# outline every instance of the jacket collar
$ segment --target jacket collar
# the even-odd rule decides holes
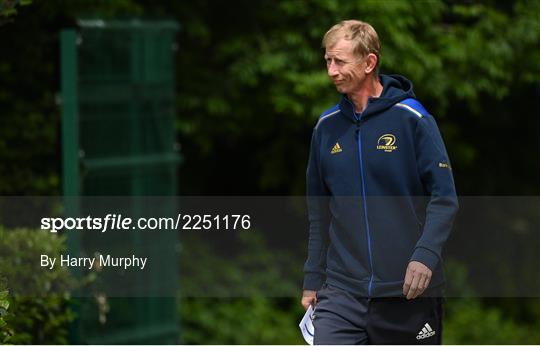
[[[395,104],[407,98],[415,97],[412,82],[400,75],[384,75],[382,74],[378,76],[380,81],[383,86],[383,90],[380,97],[373,98],[369,98],[367,106],[362,113],[355,113],[354,105],[347,95],[343,94],[339,104],[339,108],[344,115],[352,121],[355,122],[359,119],[364,119],[370,116],[378,114],[391,107]]]

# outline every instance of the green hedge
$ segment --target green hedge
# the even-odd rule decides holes
[[[189,295],[179,300],[179,311],[181,323],[181,341],[186,344],[302,344],[303,340],[299,332],[298,323],[303,313],[299,298],[289,296],[291,292],[297,292],[299,283],[290,279],[299,277],[302,268],[295,267],[297,262],[290,254],[280,251],[270,250],[261,235],[254,231],[237,234],[236,241],[229,241],[226,247],[221,242],[213,246],[197,234],[192,237],[184,237],[180,253],[180,279],[182,295]],[[277,292],[283,292],[283,298],[273,298]],[[199,291],[203,296],[196,296]]]
[[[4,330],[9,330],[12,334],[8,342],[14,344],[63,344],[68,343],[68,326],[73,316],[68,307],[70,297],[69,292],[73,286],[73,282],[68,271],[64,267],[57,266],[52,270],[40,270],[39,263],[41,253],[56,256],[65,250],[65,238],[38,230],[22,229],[8,230],[0,226],[0,274],[6,278],[9,291],[9,311],[0,310],[5,323]],[[2,337],[0,333],[0,342]]]
[[[299,302],[301,279],[301,260],[292,258],[290,254],[275,251],[269,248],[257,233],[243,233],[238,240],[237,248],[242,250],[225,255],[218,250],[223,244],[213,246],[202,238],[193,238],[183,242],[181,250],[181,287],[191,295],[179,300],[179,311],[181,318],[181,342],[188,344],[305,344],[297,327],[303,312]],[[540,344],[540,299],[507,299],[451,298],[446,301],[443,336],[444,344]],[[468,284],[466,267],[455,261],[448,261],[448,280],[461,289],[456,295],[472,297],[474,293]],[[280,289],[284,292],[298,292],[298,297],[278,298],[265,296],[265,287],[272,287],[272,293]],[[208,287],[216,288],[221,294],[195,297],[192,293]],[[245,290],[240,295],[228,290],[232,287],[238,287],[241,283]],[[290,269],[282,264],[290,262]]]
[[[532,323],[516,320],[505,314],[504,310],[497,306],[490,306],[486,304],[479,298],[454,298],[448,300],[446,306],[446,317],[443,325],[444,329],[443,336],[445,344],[536,344],[540,343],[540,331],[537,320]]]
[[[11,334],[9,327],[5,321],[4,317],[7,313],[8,307],[9,309],[8,291],[6,288],[2,278],[0,276],[0,344],[4,344],[8,342]]]
[[[205,297],[190,296],[179,299],[179,310],[182,325],[181,335],[183,343],[196,344],[303,344],[297,325],[303,312],[298,297],[288,297],[278,298],[265,296],[265,288],[272,284],[272,291],[289,292],[301,280],[290,280],[291,276],[301,278],[301,268],[295,268],[297,261],[288,254],[272,251],[256,233],[244,233],[238,240],[237,247],[243,249],[230,256],[225,256],[207,242],[191,239],[181,251],[181,276],[184,289],[192,292],[198,288],[215,285],[222,294]],[[64,238],[45,232],[19,229],[7,230],[0,227],[0,273],[8,280],[0,282],[0,306],[0,343],[27,344],[41,344],[46,343],[63,344],[68,342],[68,325],[73,316],[68,307],[69,291],[73,284],[68,272],[60,267],[51,271],[35,270],[41,253],[55,255],[65,251]],[[488,301],[476,298],[454,298],[447,301],[443,335],[445,344],[509,344],[540,344],[540,329],[537,325],[540,317],[540,300],[530,300],[504,301],[513,310],[511,314],[500,299]],[[449,273],[449,279],[460,282],[466,278],[463,268],[454,267]],[[241,282],[246,291],[240,295],[225,290]],[[30,296],[19,295],[22,286],[42,294]],[[471,295],[464,280],[464,295]],[[524,307],[528,307],[527,318],[522,318]]]

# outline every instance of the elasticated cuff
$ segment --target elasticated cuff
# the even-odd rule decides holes
[[[411,261],[417,261],[422,263],[428,267],[429,269],[433,271],[437,265],[439,261],[439,259],[438,255],[434,252],[426,248],[421,247],[417,247],[419,248],[416,248],[410,260]]]
[[[318,291],[322,286],[325,280],[325,279],[324,275],[322,275],[315,273],[308,273],[304,275],[303,289],[305,290],[309,290]]]

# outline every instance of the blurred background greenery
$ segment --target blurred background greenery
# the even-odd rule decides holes
[[[465,0],[393,1],[336,1],[332,0],[294,1],[199,1],[133,0],[97,1],[75,0],[21,1],[1,0],[0,60],[0,195],[61,195],[60,108],[57,95],[60,87],[59,30],[73,26],[79,17],[115,18],[174,19],[182,28],[178,34],[176,128],[184,159],[180,172],[180,195],[302,195],[310,134],[318,115],[339,100],[326,75],[319,40],[329,27],[342,19],[357,18],[369,22],[377,29],[383,45],[381,72],[403,74],[413,81],[417,96],[437,119],[449,150],[459,195],[536,195],[540,194],[537,128],[540,124],[535,106],[540,90],[540,1],[532,0],[471,2]],[[195,256],[212,268],[254,287],[252,298],[180,298],[178,308],[182,325],[182,343],[302,343],[296,326],[302,312],[297,298],[267,298],[259,290],[265,279],[279,280],[282,274],[272,268],[277,255],[265,245],[265,239],[243,240],[250,243],[248,260],[267,264],[268,270],[259,277],[246,277],[237,260],[226,261],[202,243],[181,253],[186,259]],[[446,343],[540,343],[540,301],[535,298],[452,299],[448,299],[444,338]],[[34,301],[29,305],[12,296],[8,312],[0,306],[0,342],[5,329],[12,333],[12,343],[66,342],[67,323],[71,317],[63,299]],[[61,247],[51,239],[30,243],[11,238],[3,245],[25,251],[29,245]],[[465,269],[457,266],[450,279],[462,277]],[[203,281],[208,273],[196,272],[189,279]],[[304,242],[307,234],[300,232],[290,242]],[[23,276],[24,268],[0,267],[0,272],[18,269]]]

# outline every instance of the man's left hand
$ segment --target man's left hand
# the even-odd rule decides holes
[[[423,293],[428,286],[432,275],[432,271],[426,266],[420,262],[416,261],[411,261],[408,265],[406,272],[403,289],[403,295],[405,295],[408,300],[413,299],[417,297]]]

